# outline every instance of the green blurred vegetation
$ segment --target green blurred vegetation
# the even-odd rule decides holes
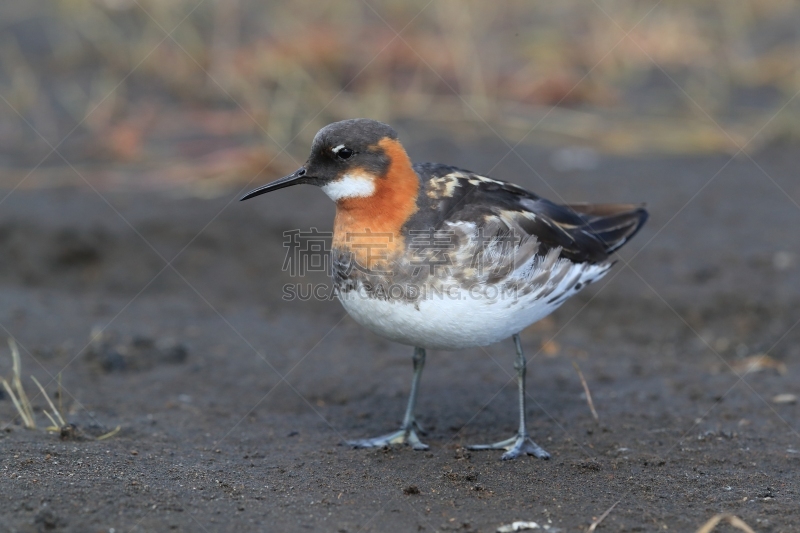
[[[172,178],[179,179],[194,166],[186,162],[199,157],[206,172],[248,179],[272,160],[291,168],[295,163],[279,152],[294,139],[288,150],[299,158],[318,127],[343,117],[366,116],[387,121],[424,120],[459,133],[500,134],[514,141],[578,144],[617,153],[737,151],[767,124],[747,148],[752,150],[778,137],[796,136],[800,102],[791,99],[800,89],[800,3],[785,0],[559,1],[396,0],[255,2],[251,0],[4,0],[0,12],[0,167],[35,165],[55,146],[74,165],[102,161],[128,164],[165,161],[186,167]],[[64,163],[51,154],[51,164]]]

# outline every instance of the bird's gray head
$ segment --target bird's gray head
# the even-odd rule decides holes
[[[312,184],[320,187],[334,200],[359,196],[370,196],[375,189],[375,180],[385,177],[391,164],[391,155],[386,151],[387,142],[397,142],[398,135],[394,129],[388,125],[374,120],[360,118],[336,122],[322,128],[315,136],[312,143],[311,152],[305,164],[292,174],[251,191],[242,198],[243,200],[282,188],[298,184]]]

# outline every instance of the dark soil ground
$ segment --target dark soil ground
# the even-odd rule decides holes
[[[411,349],[385,341],[355,324],[335,301],[283,301],[284,283],[325,283],[320,273],[299,281],[282,271],[285,229],[330,228],[334,208],[319,190],[297,187],[239,205],[235,192],[212,200],[157,193],[81,188],[18,189],[0,205],[0,337],[14,336],[22,347],[23,381],[33,397],[32,373],[56,396],[55,375],[62,372],[64,416],[77,427],[72,436],[23,429],[7,394],[0,401],[0,531],[487,531],[517,520],[535,521],[551,531],[578,532],[618,501],[597,531],[694,531],[716,513],[734,513],[759,532],[788,532],[800,529],[800,405],[773,401],[776,395],[800,393],[800,194],[795,146],[774,146],[753,157],[706,156],[630,159],[602,157],[593,171],[556,172],[546,149],[520,149],[539,177],[513,154],[491,172],[554,199],[647,202],[652,216],[644,230],[623,250],[613,273],[522,334],[529,359],[529,420],[535,439],[553,454],[549,462],[530,458],[502,463],[499,453],[465,451],[464,445],[510,437],[516,426],[512,341],[482,349],[429,353],[418,410],[430,449],[353,450],[338,443],[395,429],[403,413],[411,375]],[[476,143],[465,153],[447,141],[421,141],[408,144],[414,158],[438,160],[485,172],[506,152],[499,140]],[[785,365],[739,376],[744,358],[762,353]],[[600,420],[594,422],[574,362],[586,377]],[[2,343],[0,373],[11,375],[11,359]],[[92,328],[105,328],[103,339],[89,346]],[[117,426],[122,430],[104,441],[93,439]],[[40,396],[32,404],[47,407]]]

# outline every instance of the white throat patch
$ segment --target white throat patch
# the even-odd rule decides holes
[[[328,183],[320,188],[333,200],[337,201],[342,199],[358,197],[370,197],[375,191],[375,185],[373,179],[366,175],[352,174],[345,174],[342,178]]]

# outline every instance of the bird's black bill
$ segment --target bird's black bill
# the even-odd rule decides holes
[[[249,192],[239,200],[242,201],[276,190],[287,187],[303,183],[307,181],[305,168],[301,168],[289,175],[257,188]]]

